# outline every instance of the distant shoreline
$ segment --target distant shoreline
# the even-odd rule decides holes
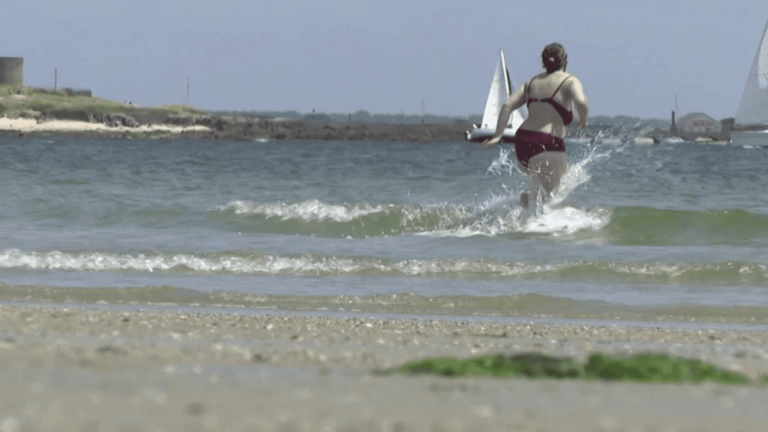
[[[121,139],[143,138],[152,139],[182,138],[197,139],[222,139],[246,141],[261,140],[342,140],[355,141],[366,140],[388,142],[464,142],[466,131],[473,129],[470,120],[434,123],[388,122],[372,121],[383,117],[362,110],[348,116],[349,121],[339,121],[337,117],[314,113],[295,118],[280,118],[277,112],[268,112],[274,116],[262,115],[258,112],[226,112],[214,113],[186,106],[176,105],[156,107],[140,107],[128,102],[121,102],[68,92],[25,87],[20,89],[0,85],[0,135],[31,136],[45,136],[58,135],[88,137],[93,136]],[[584,136],[572,136],[581,140],[596,136],[617,141],[627,138],[643,144],[658,143],[670,135],[668,129],[659,118],[644,120],[629,116],[597,116],[590,119],[590,126]]]
[[[470,128],[471,124],[401,124],[369,123],[343,123],[274,119],[232,115],[210,116],[206,115],[164,116],[154,115],[151,121],[138,121],[132,116],[119,116],[126,121],[109,124],[104,122],[77,120],[71,118],[88,118],[86,112],[65,110],[44,118],[0,118],[0,134],[23,136],[45,136],[56,135],[79,136],[95,136],[115,138],[170,138],[225,139],[246,141],[259,140],[358,140],[424,142],[450,142],[465,141],[464,132]]]
[[[115,138],[174,138],[252,140],[279,140],[296,139],[319,140],[367,140],[421,142],[440,142],[463,141],[465,131],[471,127],[470,122],[408,124],[340,122],[316,116],[300,119],[290,119],[234,113],[228,114],[216,114],[186,106],[140,107],[128,102],[119,102],[68,92],[25,87],[20,89],[0,85],[0,135],[45,136],[55,135],[78,136],[93,136]]]

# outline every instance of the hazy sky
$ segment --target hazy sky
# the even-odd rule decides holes
[[[191,76],[190,103],[204,109],[312,111],[346,113],[364,109],[374,113],[420,114],[424,100],[427,113],[450,115],[481,114],[500,48],[504,50],[516,86],[541,70],[539,56],[543,46],[556,40],[564,45],[569,55],[569,70],[583,81],[594,114],[668,118],[677,96],[681,112],[704,111],[717,118],[733,117],[768,16],[768,0],[737,0],[712,2],[682,0],[602,1],[556,0],[521,1],[509,0],[321,0],[153,0],[112,1],[106,0],[28,0],[4,2],[0,9],[0,56],[23,56],[25,85],[53,87],[54,69],[58,69],[58,86],[90,88],[96,96],[148,105],[186,102],[187,75]]]

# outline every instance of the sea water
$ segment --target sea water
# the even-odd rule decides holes
[[[509,147],[488,151],[473,143],[419,143],[356,141],[316,141],[132,140],[62,137],[0,137],[0,301],[67,304],[215,308],[226,311],[278,311],[332,314],[385,314],[389,316],[438,316],[454,319],[497,317],[544,317],[574,320],[700,321],[750,324],[768,322],[768,149],[686,143],[654,146],[568,143],[569,170],[555,196],[532,214],[521,208],[518,199],[528,180],[514,168]]]

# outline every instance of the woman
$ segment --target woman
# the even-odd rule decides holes
[[[586,128],[588,109],[588,102],[581,83],[576,77],[566,72],[567,56],[563,47],[558,43],[552,43],[544,48],[541,55],[545,72],[534,77],[519,88],[510,96],[502,107],[498,120],[495,135],[483,144],[484,149],[494,149],[500,142],[510,114],[524,104],[528,107],[528,117],[517,130],[515,138],[515,151],[518,169],[530,178],[529,189],[520,196],[521,205],[527,209],[530,199],[537,199],[541,187],[545,198],[549,197],[552,191],[559,186],[561,179],[567,168],[567,160],[564,140],[574,119],[573,108],[575,108],[579,129]]]

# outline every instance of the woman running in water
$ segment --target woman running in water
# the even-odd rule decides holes
[[[524,104],[528,106],[528,117],[517,130],[515,138],[515,152],[518,169],[530,178],[529,189],[520,196],[521,205],[527,208],[531,199],[536,200],[541,189],[546,200],[559,185],[562,177],[568,169],[564,139],[574,118],[573,110],[575,109],[578,127],[582,129],[587,126],[588,102],[581,82],[573,75],[566,73],[567,55],[562,45],[558,43],[552,43],[544,48],[541,55],[543,66],[546,71],[532,78],[516,90],[503,105],[498,120],[495,135],[482,144],[485,149],[495,148],[500,142],[510,114]]]

